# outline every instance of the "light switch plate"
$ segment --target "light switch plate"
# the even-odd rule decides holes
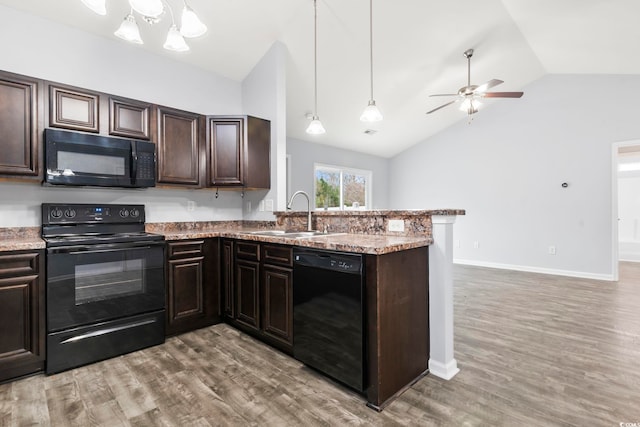
[[[265,206],[266,204],[265,210],[269,212],[273,212],[274,208],[273,201],[273,199],[266,199],[265,202]]]
[[[389,220],[388,223],[388,231],[403,232],[404,230],[404,221],[402,220]]]

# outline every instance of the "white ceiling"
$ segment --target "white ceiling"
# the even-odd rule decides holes
[[[358,120],[369,98],[368,0],[318,0],[318,113],[327,130],[325,135],[311,137],[304,132],[308,123],[305,114],[313,111],[313,0],[187,0],[209,27],[209,32],[200,39],[190,40],[191,52],[178,54],[166,51],[161,46],[170,19],[166,18],[154,28],[139,22],[145,45],[140,48],[241,81],[275,41],[281,40],[290,53],[287,70],[287,132],[289,137],[390,157],[467,117],[453,106],[428,115],[424,112],[439,105],[444,99],[428,98],[429,94],[454,92],[466,83],[466,60],[461,53],[468,48],[475,48],[472,64],[472,83],[479,84],[495,77],[506,82],[494,90],[515,91],[547,73],[585,73],[640,74],[640,56],[636,52],[640,29],[635,21],[640,14],[640,2],[636,0],[462,0],[451,1],[419,0],[374,0],[374,68],[375,98],[385,117],[381,123],[366,125]],[[101,17],[88,10],[80,0],[0,0],[0,4],[31,13],[119,41],[113,33],[129,9],[127,0],[107,0],[108,16]],[[166,0],[178,12],[183,0]],[[523,99],[505,99],[492,101],[518,103],[527,98],[526,92]],[[379,131],[371,136],[362,133],[368,128]],[[473,119],[482,120],[482,110]]]

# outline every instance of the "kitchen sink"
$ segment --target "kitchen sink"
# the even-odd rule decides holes
[[[265,230],[263,231],[259,231],[251,232],[248,234],[267,236],[277,236],[286,234],[284,230]]]
[[[249,233],[254,235],[269,236],[277,236],[291,238],[304,238],[320,236],[325,236],[339,234],[345,234],[343,233],[336,233],[317,231],[292,231],[288,232],[283,230],[267,230],[263,231],[257,231]]]

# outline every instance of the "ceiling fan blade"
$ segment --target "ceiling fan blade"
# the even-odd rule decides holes
[[[429,95],[429,97],[433,97],[446,96],[458,96],[457,92],[456,94],[437,94]]]
[[[474,91],[476,93],[480,92],[484,92],[489,89],[505,82],[501,81],[503,80],[496,79],[492,79],[483,84],[478,86]]]
[[[486,92],[481,94],[482,97],[493,98],[519,98],[523,96],[523,92]]]
[[[440,106],[427,112],[426,113],[426,114],[430,114],[447,106],[457,102],[459,100],[457,99],[452,101],[451,101]]]

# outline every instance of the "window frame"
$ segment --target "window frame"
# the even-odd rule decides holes
[[[340,203],[338,207],[330,207],[326,210],[334,211],[370,210],[373,209],[372,206],[373,197],[372,193],[373,187],[373,171],[364,169],[353,168],[314,162],[313,173],[313,196],[312,194],[314,210],[325,210],[323,206],[320,207],[316,205],[317,183],[316,174],[318,169],[339,173],[339,191]],[[357,208],[349,207],[345,208],[343,195],[344,189],[344,173],[349,174],[365,176],[365,205]]]

